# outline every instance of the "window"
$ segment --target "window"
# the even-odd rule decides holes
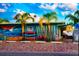
[[[29,26],[31,27],[27,27],[27,31],[33,31],[33,27]]]

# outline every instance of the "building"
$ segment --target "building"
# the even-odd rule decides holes
[[[47,24],[44,23],[44,25],[43,23],[44,27],[42,30],[39,24],[37,23],[27,23],[25,26],[25,33],[24,31],[23,36],[21,32],[22,32],[21,28],[21,24],[0,24],[0,40],[10,40],[8,39],[12,40],[12,37],[14,41],[14,37],[15,38],[18,38],[16,39],[15,40],[20,40],[18,39],[22,40],[29,40],[27,39],[32,40],[47,40],[48,38],[52,40],[52,41],[59,40],[60,40],[61,36],[61,31],[60,26],[64,24],[64,22],[52,22],[54,23],[50,23],[51,28],[50,31],[51,32],[48,32],[48,28]],[[24,39],[20,39],[19,37],[24,37]]]

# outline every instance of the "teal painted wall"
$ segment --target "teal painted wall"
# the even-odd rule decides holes
[[[33,29],[33,32],[34,30],[37,34],[37,36],[44,35],[48,35],[49,34],[47,25],[44,25],[43,29],[40,29],[42,28],[38,25],[28,25],[30,26],[26,25],[25,28],[25,32],[27,32],[27,28],[30,27],[34,28]],[[51,30],[50,35],[49,35],[52,40],[55,40],[56,39],[56,35],[60,32],[58,32],[59,28],[58,30],[58,25],[57,24],[55,25],[51,25]]]

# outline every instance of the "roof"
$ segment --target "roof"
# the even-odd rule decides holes
[[[65,22],[50,22],[50,24],[65,24]],[[19,23],[7,23],[3,24],[4,23],[0,24],[0,25],[4,25],[7,24],[5,25],[10,24],[21,24]],[[38,23],[25,23],[28,24],[40,24]],[[44,24],[46,24],[45,22]]]

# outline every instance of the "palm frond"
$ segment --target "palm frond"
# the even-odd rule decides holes
[[[48,13],[42,16],[48,19],[46,20],[50,20],[49,21],[54,19],[57,20],[57,13],[55,12],[50,12],[52,13]]]
[[[77,10],[74,14],[74,16],[78,18],[79,20],[79,10]]]
[[[66,16],[65,19],[69,18],[70,19],[74,18],[74,16],[70,14]]]
[[[28,13],[24,13],[22,16],[22,18],[29,17],[31,15]]]
[[[57,14],[58,13],[54,12],[49,13],[54,16],[57,16]]]
[[[50,19],[50,21],[54,19],[55,20],[59,19],[56,17],[58,16],[52,16],[51,14],[49,21]]]
[[[74,15],[79,14],[79,10],[77,10],[74,14]]]
[[[74,23],[75,23],[79,22],[79,20],[77,19],[78,18],[73,15],[70,14],[66,16],[65,19],[70,18],[68,19],[74,21]]]
[[[35,19],[32,17],[27,17],[26,21],[27,20],[29,19],[32,20],[34,23]]]
[[[16,14],[14,18],[15,20],[20,19],[21,14],[19,13],[17,14]]]

